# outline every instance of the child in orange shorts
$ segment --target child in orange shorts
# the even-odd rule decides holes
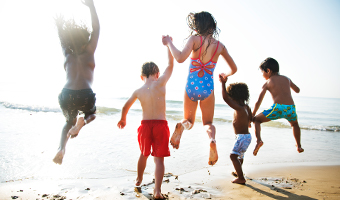
[[[138,129],[138,140],[141,153],[140,157],[138,161],[137,174],[135,185],[140,186],[143,179],[143,175],[146,165],[147,159],[150,154],[154,156],[155,168],[155,178],[154,199],[162,199],[164,198],[161,192],[161,186],[165,170],[164,163],[164,157],[170,156],[169,143],[170,132],[166,118],[166,102],[165,98],[166,90],[166,84],[172,74],[173,68],[173,56],[168,48],[168,53],[169,63],[163,74],[160,77],[158,66],[152,62],[147,62],[143,64],[141,72],[141,77],[144,82],[143,86],[135,91],[125,104],[122,110],[121,120],[118,122],[117,126],[121,129],[125,127],[127,114],[130,108],[137,99],[140,101],[143,112],[143,119],[139,128]],[[164,44],[164,35],[162,43]]]

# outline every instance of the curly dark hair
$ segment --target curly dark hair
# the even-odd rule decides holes
[[[203,11],[202,12],[196,13],[190,13],[187,17],[187,23],[189,27],[191,30],[190,34],[188,38],[193,35],[198,36],[208,36],[210,37],[205,37],[203,42],[201,43],[203,44],[206,39],[208,39],[208,45],[204,52],[203,51],[202,58],[207,52],[207,50],[211,43],[212,38],[218,40],[218,38],[220,30],[221,29],[217,28],[217,23],[215,19],[209,12]],[[193,50],[197,51],[202,45]],[[195,34],[193,33],[196,32]]]
[[[249,101],[249,93],[248,86],[244,83],[233,83],[229,85],[226,90],[228,94],[233,100],[238,102],[241,101],[246,103],[247,105]]]
[[[74,54],[78,54],[81,53],[82,49],[83,46],[88,44],[91,33],[85,24],[79,24],[81,25],[76,24],[74,19],[65,20],[63,16],[59,15],[59,16],[55,17],[55,23],[57,27],[58,31],[58,33],[62,48],[65,48],[67,52]]]
[[[147,76],[145,77],[149,78],[149,76],[156,74],[159,72],[159,69],[157,65],[153,62],[145,62],[142,67],[141,70],[141,76]]]
[[[279,73],[279,63],[273,58],[269,57],[265,59],[261,64],[259,68],[263,71],[267,72],[267,69],[269,69],[273,72]]]

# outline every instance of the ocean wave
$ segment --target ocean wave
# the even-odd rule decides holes
[[[30,105],[17,104],[13,103],[5,102],[0,102],[0,104],[7,108],[12,109],[17,109],[30,111],[37,112],[61,112],[61,110],[60,108],[44,106]]]

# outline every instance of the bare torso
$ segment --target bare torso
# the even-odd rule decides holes
[[[291,81],[287,77],[280,75],[276,75],[269,78],[267,82],[267,88],[270,93],[271,93],[274,103],[289,105],[294,105],[294,102],[291,95]]]
[[[250,106],[245,105],[244,104],[243,109],[237,110],[235,110],[233,120],[233,126],[235,134],[247,134],[249,133],[249,129],[248,128],[250,124],[251,120],[251,111],[249,107]]]
[[[92,83],[93,81],[93,77],[95,65],[94,54],[86,51],[80,55],[66,54],[65,59],[64,67],[66,72],[66,83],[64,86],[64,88],[75,90],[86,89],[91,88]]]
[[[166,93],[165,86],[164,86],[159,85],[157,80],[148,80],[148,82],[141,87],[141,88],[136,91],[137,93],[137,97],[139,100],[142,106],[143,112],[143,120],[153,120],[151,119],[158,120],[166,120],[166,108],[165,91]]]

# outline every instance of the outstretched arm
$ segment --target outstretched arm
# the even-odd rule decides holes
[[[235,63],[230,55],[227,50],[225,46],[223,44],[223,49],[221,54],[222,56],[225,60],[226,61],[230,68],[230,73],[229,71],[226,75],[225,73],[226,76],[230,76],[236,73],[237,69],[237,67]]]
[[[194,42],[194,38],[192,37],[190,37],[187,43],[182,51],[179,50],[173,45],[172,38],[169,37],[171,36],[166,35],[168,36],[164,36],[162,41],[164,45],[168,46],[172,54],[178,63],[182,63],[188,58],[190,54],[193,49]]]
[[[89,7],[91,15],[92,25],[92,29],[91,37],[87,46],[87,50],[88,50],[94,53],[96,49],[99,37],[100,29],[99,19],[95,8],[93,0],[82,0],[82,3],[87,6]]]
[[[254,117],[262,102],[267,90],[267,83],[265,83],[262,88],[262,90],[256,103],[255,104],[255,105],[252,115]]]
[[[224,76],[222,75],[224,74],[220,74],[219,77],[219,79],[222,84],[222,95],[224,100],[229,106],[235,110],[239,110],[243,108],[242,107],[230,98],[227,92],[226,93],[226,88],[225,84],[226,84],[228,78]]]
[[[125,104],[122,109],[121,118],[117,125],[120,129],[123,129],[126,125],[126,117],[129,110],[133,104],[137,99],[136,91],[135,91]]]
[[[159,77],[158,81],[163,85],[165,85],[171,76],[171,75],[173,71],[174,59],[169,48],[170,47],[167,47],[168,57],[168,67],[167,67],[162,75],[162,76]],[[166,36],[162,36],[162,41],[164,45],[166,45],[164,40]],[[171,36],[170,39],[172,39]]]

